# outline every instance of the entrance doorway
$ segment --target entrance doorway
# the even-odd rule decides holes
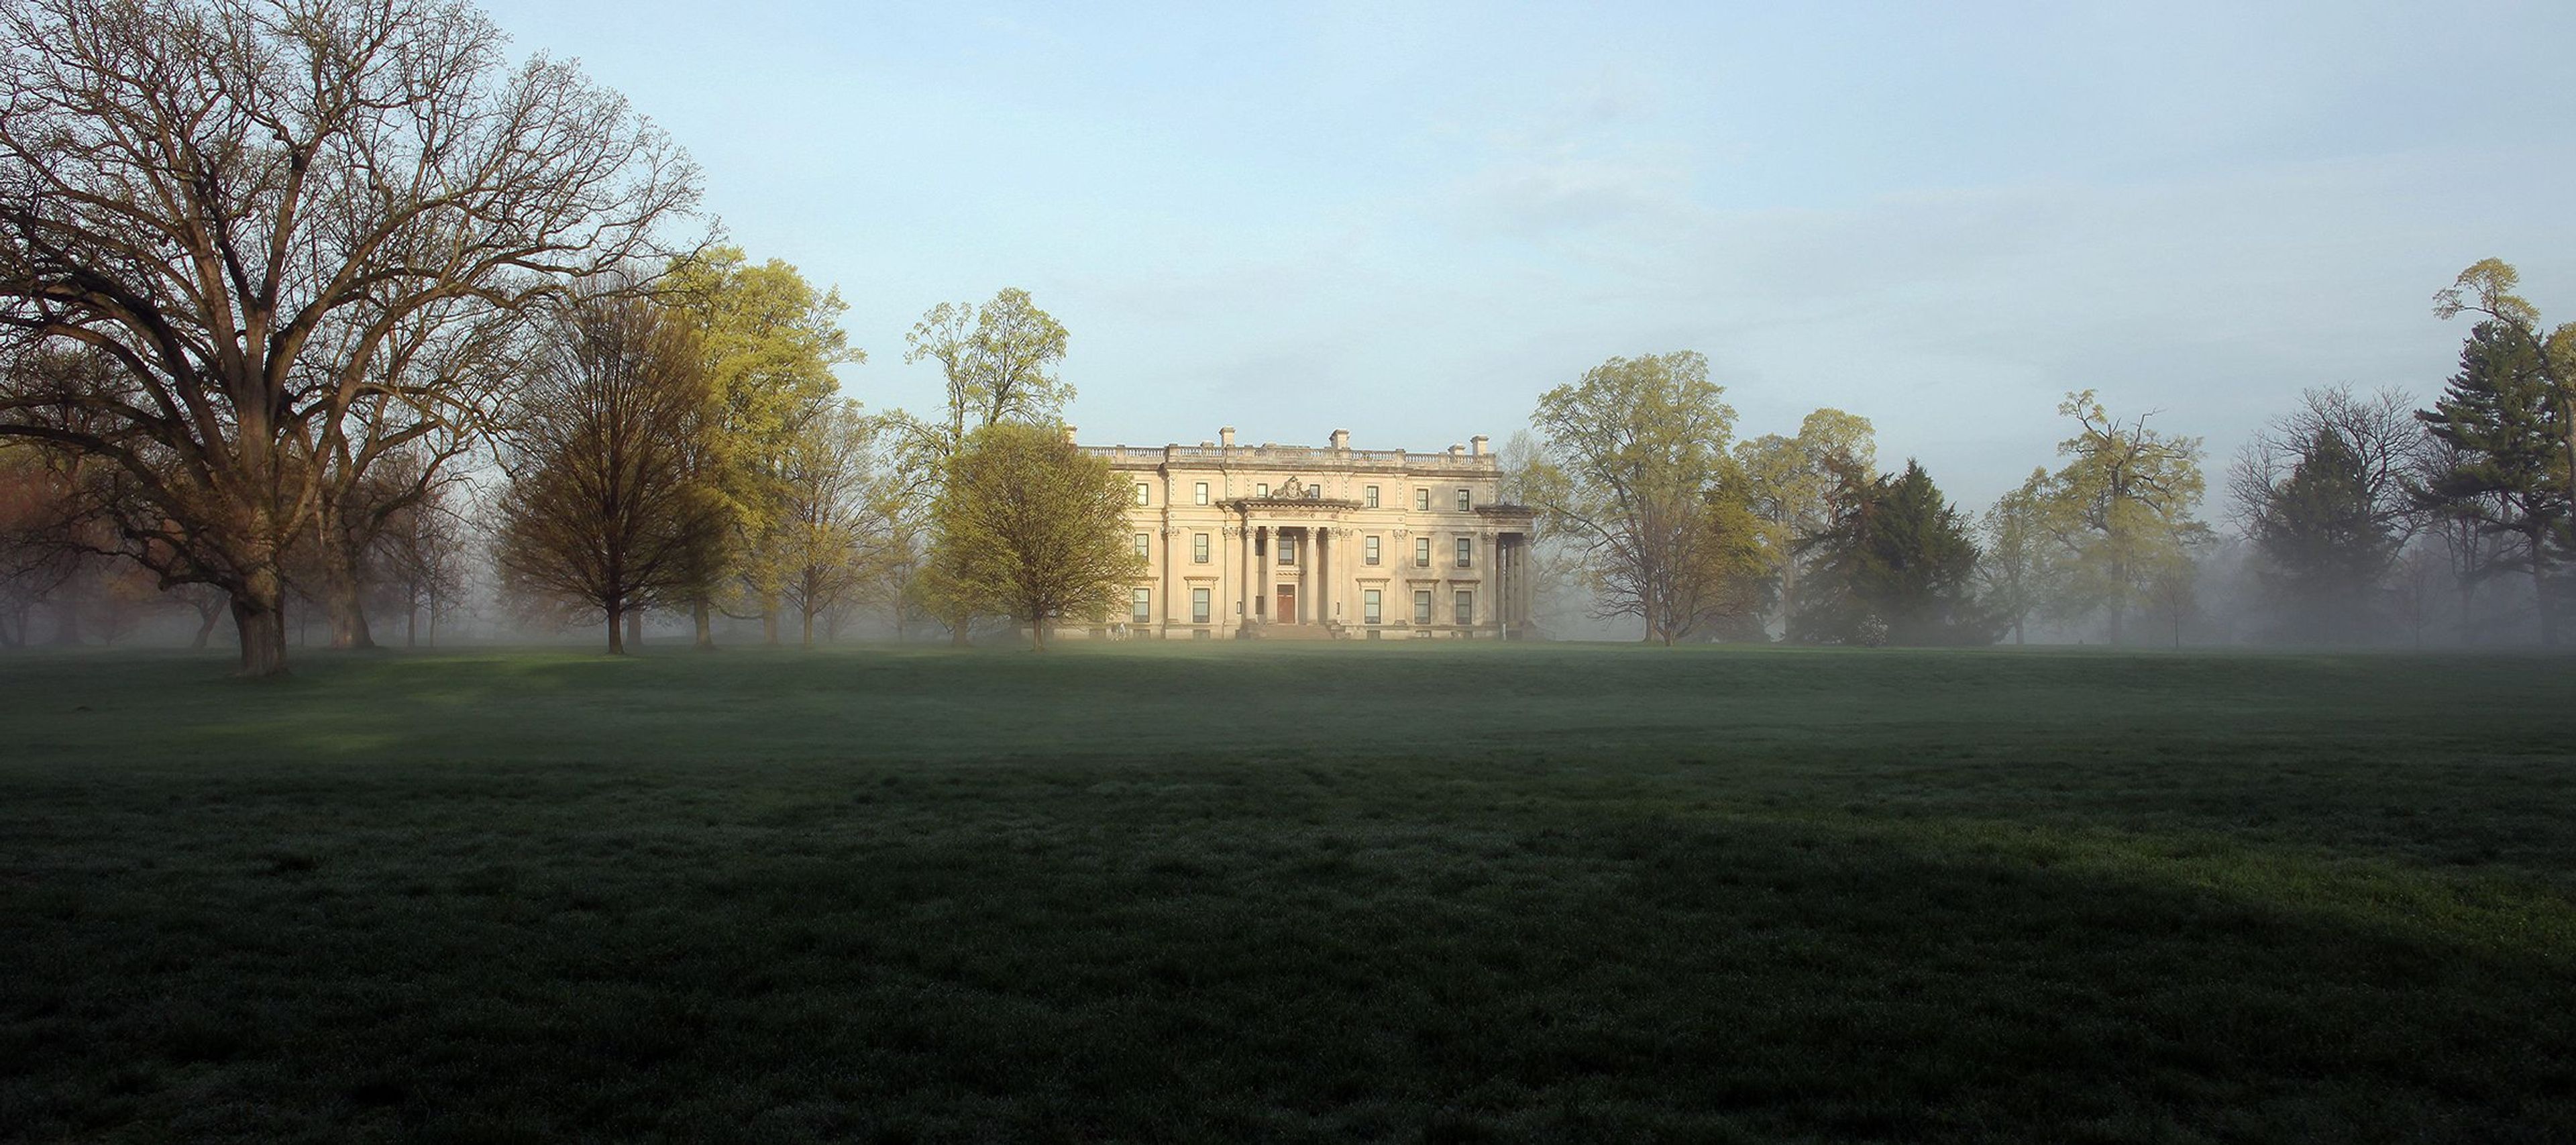
[[[1301,622],[1298,610],[1296,588],[1293,584],[1281,584],[1276,587],[1276,620],[1282,624],[1296,624]]]

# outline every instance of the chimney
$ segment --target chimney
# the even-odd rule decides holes
[[[1472,456],[1482,457],[1488,453],[1489,436],[1483,435],[1477,435],[1470,438],[1470,451]]]
[[[1219,439],[1223,448],[1232,449],[1235,445],[1235,429],[1231,425],[1220,428]]]
[[[1338,451],[1349,449],[1349,439],[1350,435],[1348,429],[1336,429],[1330,434],[1331,448]]]
[[[1067,423],[1063,428],[1063,440],[1068,444],[1076,444],[1077,431],[1076,427]]]

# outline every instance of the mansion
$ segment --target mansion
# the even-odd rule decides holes
[[[1439,453],[1351,449],[1347,430],[1333,431],[1330,446],[1238,446],[1230,426],[1217,442],[1159,447],[1089,446],[1083,452],[1104,458],[1132,489],[1128,526],[1147,571],[1131,585],[1125,611],[1095,634],[1177,639],[1239,637],[1323,639],[1514,638],[1530,635],[1533,598],[1526,578],[1533,513],[1526,507],[1495,503],[1502,471],[1484,436]]]

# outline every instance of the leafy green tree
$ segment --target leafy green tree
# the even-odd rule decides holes
[[[660,288],[696,334],[708,380],[709,428],[694,465],[727,514],[731,539],[698,574],[701,586],[689,602],[699,647],[713,646],[711,610],[727,603],[762,620],[766,642],[777,643],[782,599],[795,535],[788,523],[789,491],[783,465],[799,434],[816,418],[827,416],[838,387],[834,367],[865,362],[865,352],[850,345],[838,321],[847,308],[835,289],[818,290],[792,265],[774,258],[755,265],[739,247],[716,247],[675,263]]]
[[[2016,646],[2025,643],[2027,619],[2049,599],[2054,577],[2056,548],[2047,527],[2045,498],[2050,479],[2048,472],[2036,469],[2022,486],[2003,495],[1982,517],[1980,524],[1984,540],[1977,570],[1984,610],[1999,624],[2010,631]]]
[[[1124,539],[1128,491],[1105,459],[1082,453],[1061,431],[1003,421],[972,432],[952,460],[935,510],[935,560],[955,604],[985,615],[1004,615],[1029,624],[1033,649],[1042,649],[1051,617],[1093,622],[1106,616],[1145,567]]]
[[[2510,555],[2481,571],[2520,570],[2530,575],[2543,644],[2558,643],[2560,614],[2566,610],[2561,572],[2570,552],[2571,472],[2576,472],[2576,410],[2569,407],[2571,374],[2576,374],[2576,325],[2542,336],[2537,309],[2512,292],[2519,278],[2509,265],[2490,258],[2464,271],[2453,287],[2437,295],[2437,313],[2446,318],[2468,310],[2486,315],[2473,326],[2460,354],[2460,365],[2433,409],[2417,413],[2441,448],[2419,485],[2419,502],[2428,510],[2470,523],[2481,532],[2513,538]]]
[[[986,303],[941,303],[929,310],[908,335],[906,362],[937,361],[946,384],[946,431],[951,451],[961,446],[966,436],[983,427],[1004,422],[1043,425],[1055,423],[1076,394],[1058,373],[1070,339],[1066,330],[1022,289],[1005,287]]]
[[[813,646],[817,618],[832,614],[860,590],[872,551],[886,542],[886,530],[876,515],[872,450],[877,422],[859,413],[857,403],[844,401],[807,420],[792,439],[780,466],[784,496],[778,551],[784,600],[799,613],[802,646]]]
[[[1875,473],[1876,455],[1873,426],[1867,419],[1834,408],[1820,408],[1805,416],[1795,437],[1772,434],[1737,444],[1734,457],[1746,476],[1752,496],[1751,509],[1763,524],[1763,539],[1769,556],[1783,632],[1798,604],[1805,560],[1801,546],[1829,527],[1840,473],[1847,469]]]
[[[2065,618],[2105,615],[2112,644],[2123,642],[2126,615],[2193,562],[2189,547],[2210,535],[2207,525],[2192,517],[2205,489],[2200,438],[2168,435],[2147,427],[2148,413],[2124,420],[2112,417],[2091,390],[2068,394],[2058,412],[2077,421],[2079,433],[2061,443],[2058,452],[2069,460],[2037,489],[2044,525],[2057,545],[2052,611]]]
[[[1804,545],[1814,559],[1809,592],[1790,620],[1791,638],[1812,643],[1925,645],[1991,642],[1996,627],[1976,598],[1974,578],[1979,555],[1964,518],[1946,502],[1922,467],[1910,459],[1902,475],[1869,476],[1865,470],[1841,467],[1829,525]]]
[[[1710,497],[1729,467],[1725,450],[1735,414],[1722,400],[1723,389],[1709,381],[1705,357],[1688,351],[1636,358],[1613,358],[1541,396],[1532,425],[1545,439],[1541,461],[1528,475],[1524,486],[1546,529],[1574,548],[1601,617],[1633,616],[1643,621],[1646,640],[1669,644],[1746,606],[1745,571],[1728,558],[1736,552],[1710,520]]]
[[[898,411],[888,429],[904,470],[913,475],[912,505],[935,505],[953,460],[973,433],[996,424],[1056,425],[1075,394],[1059,373],[1070,336],[1024,289],[1005,287],[986,303],[942,303],[931,308],[907,335],[906,362],[936,361],[941,367],[945,390],[941,417],[936,422]],[[955,553],[934,548],[920,562],[895,561],[887,569],[906,577],[909,596],[948,627],[953,643],[967,644],[977,592],[944,558]],[[926,520],[898,520],[901,531],[928,532]]]

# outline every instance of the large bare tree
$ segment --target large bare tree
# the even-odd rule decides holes
[[[569,63],[540,58],[509,64],[498,29],[460,0],[16,0],[0,8],[0,325],[26,346],[77,344],[100,352],[117,368],[94,384],[14,385],[0,395],[0,435],[36,438],[117,466],[158,515],[136,515],[127,550],[170,582],[206,582],[229,595],[246,676],[284,671],[285,550],[312,527],[346,438],[376,429],[351,413],[388,384],[377,354],[424,310],[456,299],[514,308],[633,258],[663,259],[656,231],[696,205],[697,174],[681,150]],[[404,402],[437,405],[444,395],[413,392]]]

